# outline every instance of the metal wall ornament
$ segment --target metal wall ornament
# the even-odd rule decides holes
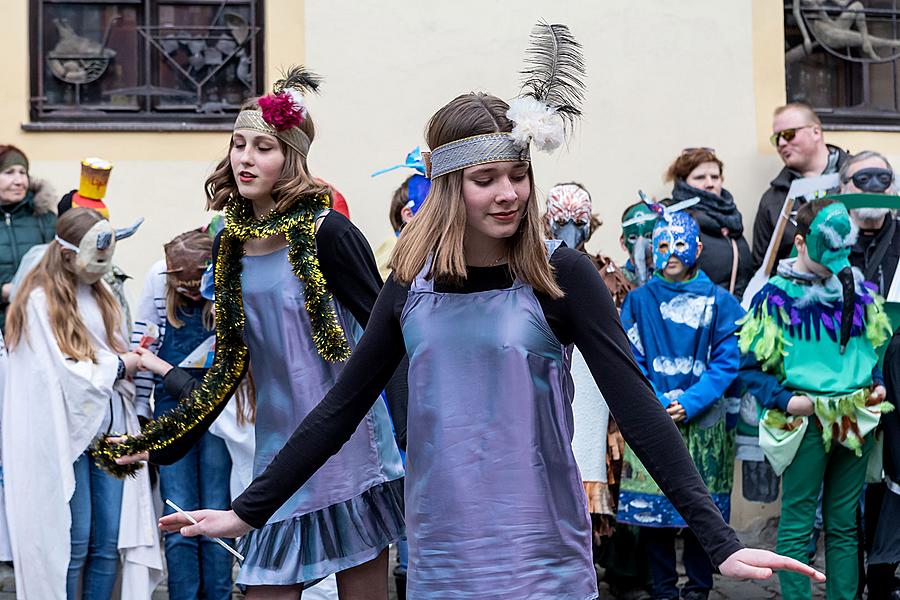
[[[53,22],[59,34],[59,40],[54,48],[47,55],[46,62],[52,74],[62,81],[76,86],[92,82],[100,78],[106,71],[111,61],[116,55],[116,51],[107,46],[112,27],[119,17],[115,17],[109,21],[102,43],[77,34],[73,28],[63,19],[54,19]]]
[[[66,129],[84,126],[128,130],[136,128],[185,128],[230,123],[245,99],[257,95],[262,82],[260,61],[262,57],[262,0],[106,0],[100,9],[94,0],[31,0],[33,41],[32,78],[32,121],[24,128],[46,129],[39,121],[60,121]]]
[[[249,43],[262,29],[257,26],[252,26],[240,15],[231,11],[218,14],[211,25],[186,27],[150,26],[138,26],[138,31],[173,69],[181,75],[192,89],[196,102],[195,111],[199,113],[211,113],[222,114],[227,111],[238,111],[245,95],[252,95],[254,89],[253,80],[252,58],[247,48]],[[233,60],[237,61],[235,76],[248,93],[244,95],[230,94],[235,97],[222,96],[214,99],[204,99],[204,87]],[[169,95],[167,88],[159,88],[154,94],[161,96]],[[173,96],[183,95],[186,90],[172,89]],[[225,24],[215,25],[221,19]]]
[[[788,50],[785,55],[787,63],[801,60],[819,48],[842,60],[861,63],[888,63],[900,58],[900,44],[898,22],[900,15],[896,9],[868,7],[860,0],[853,0],[849,2],[837,2],[833,0],[792,0],[792,13],[803,38],[803,43]],[[891,25],[893,38],[872,34],[869,26]]]
[[[784,0],[785,71],[787,100],[808,102],[813,107],[827,129],[890,131],[900,131],[900,0]]]

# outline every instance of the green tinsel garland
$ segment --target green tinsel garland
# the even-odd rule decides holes
[[[315,251],[315,216],[330,205],[330,199],[326,194],[304,199],[298,208],[287,214],[273,212],[261,219],[255,219],[246,203],[230,203],[226,209],[226,228],[221,237],[215,270],[216,310],[216,352],[214,361],[199,387],[173,410],[145,425],[139,436],[130,438],[120,444],[112,444],[103,437],[97,438],[91,448],[92,456],[99,467],[120,478],[135,473],[143,464],[117,465],[115,459],[122,456],[162,450],[197,425],[219,405],[233,394],[247,368],[248,350],[244,341],[245,314],[243,309],[241,283],[241,263],[244,240],[285,234],[290,246],[288,256],[294,273],[304,284],[305,305],[312,326],[315,345],[321,356],[331,362],[344,360],[350,355],[350,348],[336,315]]]

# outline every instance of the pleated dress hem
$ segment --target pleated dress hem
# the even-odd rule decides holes
[[[240,547],[245,559],[236,582],[243,586],[312,584],[331,574],[357,566],[375,558],[389,545],[398,541],[405,535],[403,488],[403,477],[376,485],[354,498],[316,511],[266,525],[249,533],[241,539]]]

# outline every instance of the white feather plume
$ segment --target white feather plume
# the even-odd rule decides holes
[[[511,134],[515,142],[521,147],[525,147],[532,141],[538,149],[547,152],[551,152],[562,145],[565,140],[565,129],[563,120],[556,110],[530,96],[523,96],[513,100],[506,114],[507,118],[515,124]]]
[[[305,99],[301,91],[295,88],[287,88],[282,91],[289,95],[292,101],[294,110],[299,111],[304,118],[306,118],[307,110],[305,106]]]

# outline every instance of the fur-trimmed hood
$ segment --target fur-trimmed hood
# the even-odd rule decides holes
[[[59,198],[51,184],[46,180],[35,177],[30,177],[29,186],[29,192],[33,198],[34,214],[56,213],[56,208]]]

